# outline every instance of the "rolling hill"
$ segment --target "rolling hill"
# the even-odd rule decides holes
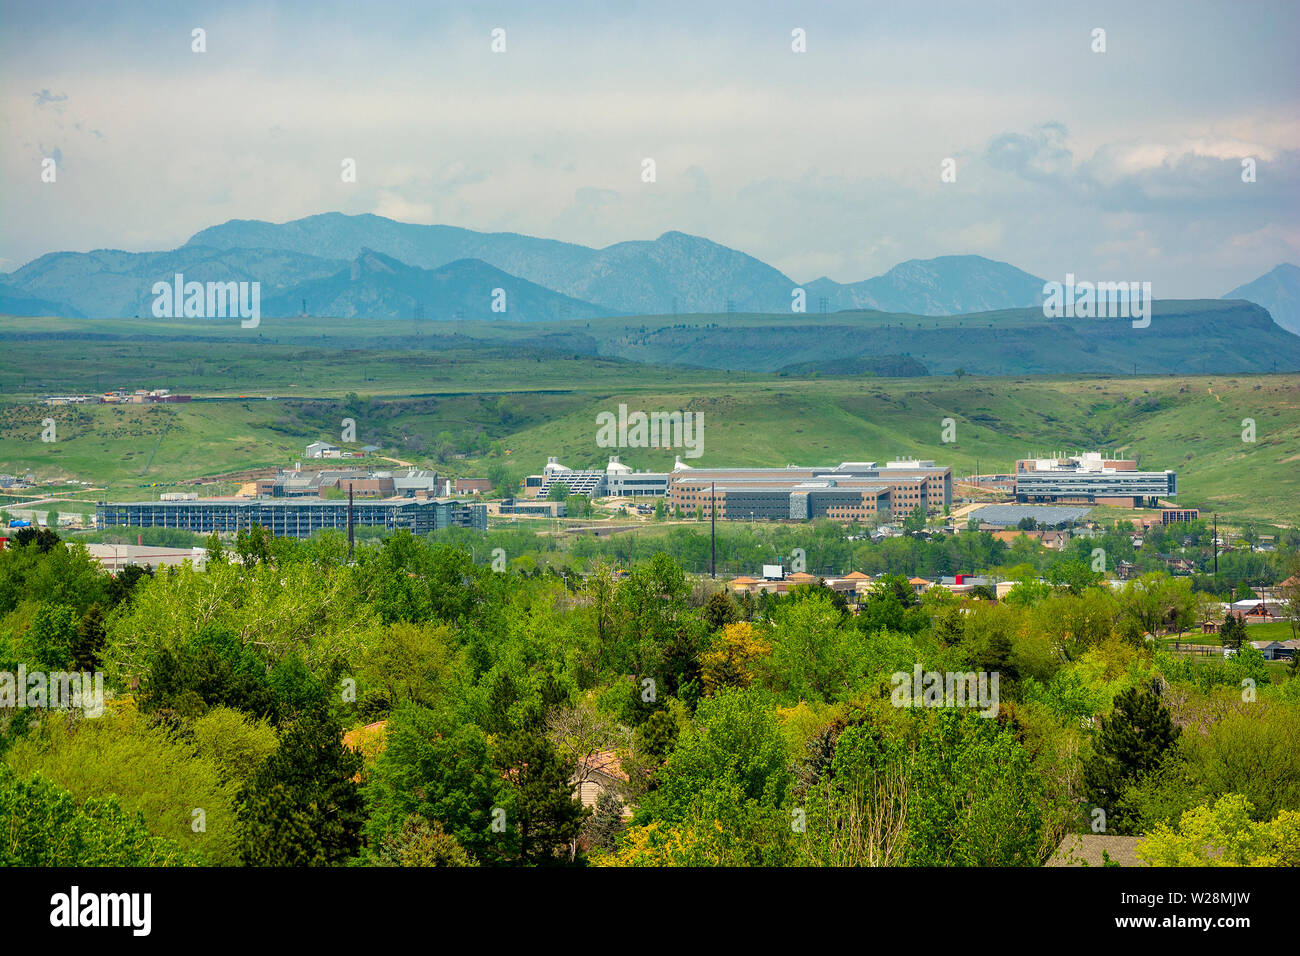
[[[929,376],[924,378],[830,377],[657,366],[524,345],[503,323],[464,322],[455,336],[394,335],[394,323],[339,319],[266,321],[258,329],[201,321],[15,319],[0,328],[0,341],[9,360],[0,371],[0,470],[113,483],[109,497],[148,497],[147,486],[247,468],[292,465],[310,440],[338,440],[341,418],[355,418],[358,442],[379,444],[390,455],[459,475],[479,475],[496,460],[522,475],[535,471],[553,454],[574,467],[602,463],[611,451],[597,446],[595,416],[624,402],[639,409],[689,409],[706,415],[704,464],[817,463],[908,456],[939,459],[959,472],[1003,470],[1034,448],[1081,448],[1136,455],[1144,466],[1179,471],[1179,503],[1232,515],[1296,523],[1300,516],[1300,375],[1229,375],[1211,364],[1211,374],[1035,377]],[[45,407],[31,400],[46,391],[85,391],[116,386],[162,386],[197,396],[191,404]],[[673,450],[624,449],[623,458],[636,468],[668,468]],[[49,444],[36,440],[46,416],[57,419],[59,440]],[[943,443],[941,422],[948,416],[956,420],[956,442]],[[1242,442],[1244,418],[1256,421],[1257,441]],[[547,326],[527,326],[532,340],[547,341]],[[604,337],[609,320],[592,320],[590,331]]]

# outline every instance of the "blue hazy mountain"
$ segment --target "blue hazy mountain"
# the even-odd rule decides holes
[[[623,315],[717,314],[728,312],[790,313],[796,281],[757,258],[700,237],[670,231],[653,240],[624,241],[601,249],[512,233],[486,233],[452,226],[403,223],[379,216],[327,213],[280,224],[236,219],[198,232],[178,250],[137,254],[111,250],[48,254],[1,278],[11,315],[37,308],[68,316],[112,317],[150,314],[153,282],[170,280],[178,271],[191,281],[261,281],[264,314],[270,301],[290,315],[300,315],[304,296],[309,314],[367,315],[378,318],[409,317],[418,304],[428,318],[478,314],[484,281],[496,288],[519,283],[518,312],[506,312],[508,319],[537,320]],[[972,254],[902,262],[879,277],[844,284],[824,278],[805,284],[807,313],[865,310],[931,316],[958,315],[1036,307],[1042,300],[1043,280],[1006,263]],[[1277,313],[1279,325],[1300,332],[1296,290],[1300,270],[1288,264],[1231,293]],[[364,255],[363,270],[358,284],[347,278]],[[398,265],[423,271],[403,272]]]
[[[5,282],[0,282],[0,315],[37,317],[35,316],[63,316],[73,318],[84,318],[82,314],[67,304],[29,295]]]
[[[69,317],[109,318],[151,315],[154,296],[151,290],[157,281],[171,283],[178,272],[187,281],[261,281],[263,299],[307,280],[336,273],[345,263],[279,249],[216,249],[189,245],[170,252],[132,253],[103,249],[88,253],[56,253],[43,256],[13,272],[6,280],[15,293],[63,304],[74,310],[45,313]]]
[[[431,270],[413,266],[366,248],[357,257],[329,276],[309,280],[262,301],[262,315],[268,317],[301,316],[304,305],[308,316],[375,318],[410,318],[421,313],[426,320],[495,320],[529,322],[595,318],[608,315],[610,310],[560,294],[519,278],[474,258],[457,260]],[[493,311],[494,300],[502,303],[505,311]]]
[[[1288,331],[1300,335],[1300,267],[1285,262],[1257,279],[1239,287],[1224,295],[1223,299],[1242,299],[1266,308],[1277,324]]]
[[[476,258],[513,275],[618,313],[646,314],[748,312],[789,312],[797,282],[761,260],[706,239],[673,231],[651,240],[621,242],[602,249],[509,233],[483,233],[452,226],[407,224],[372,215],[351,216],[331,212],[283,224],[238,219],[198,232],[189,243],[228,248],[279,248],[335,258],[353,257],[364,247],[428,269],[462,258]],[[950,315],[1039,305],[1044,281],[1010,265],[979,256],[965,255],[904,262],[880,277],[842,285],[824,277],[806,285],[808,311],[814,311],[825,296],[829,310],[866,309],[928,315]]]
[[[1041,304],[1044,281],[1009,264],[974,255],[953,255],[924,260],[909,260],[894,267],[883,275],[856,283],[840,284],[824,277],[807,285],[810,301],[827,298],[829,311],[868,309],[889,312],[939,316],[1031,307]]]
[[[283,224],[238,219],[200,231],[187,244],[225,248],[274,248],[349,260],[368,249],[429,270],[460,259],[477,259],[514,276],[577,299],[604,305],[609,314],[661,314],[674,312],[726,312],[729,301],[735,311],[789,311],[794,282],[779,271],[754,258],[708,240],[671,231],[652,241],[627,241],[601,249],[510,233],[484,233],[452,226],[401,223],[380,216],[327,213]]]

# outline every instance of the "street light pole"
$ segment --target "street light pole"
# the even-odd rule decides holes
[[[716,579],[716,513],[717,509],[716,492],[716,484],[714,481],[711,485],[711,577]]]

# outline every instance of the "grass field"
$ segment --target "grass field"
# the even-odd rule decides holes
[[[681,449],[609,449],[596,446],[596,415],[626,403],[632,411],[687,410],[703,413],[703,456],[688,463],[700,465],[817,464],[914,456],[953,466],[955,474],[1005,472],[1030,452],[1093,450],[1138,457],[1143,468],[1179,471],[1179,504],[1246,519],[1293,525],[1300,521],[1300,375],[1067,378],[1045,377],[803,378],[746,372],[657,367],[527,345],[467,348],[450,335],[435,349],[430,336],[397,349],[395,322],[325,324],[312,346],[226,325],[135,320],[117,323],[17,319],[0,324],[6,360],[0,367],[0,471],[92,480],[108,497],[150,497],[170,482],[255,468],[292,465],[310,440],[339,441],[342,418],[355,419],[357,442],[381,445],[386,455],[451,474],[482,474],[492,461],[505,461],[517,475],[538,471],[551,454],[572,467],[602,465],[613,452],[638,469],[668,469]],[[114,387],[165,387],[203,399],[176,405],[46,407],[33,400],[40,394],[98,392]],[[44,420],[55,420],[57,441],[40,441]],[[1255,442],[1243,441],[1243,419],[1254,420]],[[944,419],[955,422],[955,441],[943,442]]]

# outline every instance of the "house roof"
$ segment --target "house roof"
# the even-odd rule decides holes
[[[379,742],[379,749],[382,751],[387,721],[382,720],[345,732],[343,736],[344,745],[354,749],[360,749],[373,742]]]
[[[797,583],[811,583],[817,580],[816,576],[803,572],[797,572],[788,576],[786,580]]]
[[[1066,834],[1053,855],[1045,865],[1051,867],[1104,867],[1106,857],[1122,866],[1134,867],[1147,865],[1135,853],[1140,837],[1103,834]]]
[[[848,574],[843,576],[842,580],[870,580],[870,576],[858,571],[853,571]]]
[[[741,576],[733,579],[728,584],[737,585],[748,585],[757,583],[757,580],[753,578],[745,576]]]
[[[588,770],[597,772],[607,776],[625,781],[629,779],[628,774],[623,770],[621,760],[618,754],[611,751],[598,751],[586,759],[586,766]]]

